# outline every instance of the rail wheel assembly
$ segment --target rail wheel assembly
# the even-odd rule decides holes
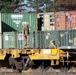
[[[9,64],[13,71],[16,72],[22,72],[22,62],[20,60],[19,63],[16,59],[9,57]]]
[[[13,71],[16,72],[22,72],[22,70],[27,70],[30,66],[31,68],[32,62],[28,56],[25,56],[20,59],[22,60],[17,61],[17,59],[9,57],[9,64]]]

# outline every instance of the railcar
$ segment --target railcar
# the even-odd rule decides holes
[[[75,55],[76,51],[75,53],[76,47],[72,47],[68,46],[68,47],[53,48],[52,49],[48,48],[44,49],[34,49],[30,48],[26,49],[10,49],[2,50],[1,48],[0,53],[0,61],[2,61],[5,63],[0,63],[1,66],[4,66],[6,63],[7,61],[7,65],[6,66],[9,64],[11,68],[15,71],[21,72],[23,70],[28,70],[26,69],[31,68],[36,67],[36,68],[41,66],[41,64],[43,68],[44,66],[44,68],[50,66],[48,67],[54,66],[52,67],[59,66],[60,67],[70,65],[71,64],[76,65],[76,53]]]

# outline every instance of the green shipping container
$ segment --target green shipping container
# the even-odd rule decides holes
[[[29,22],[30,26],[29,27],[30,32],[33,31],[37,31],[37,18],[36,13],[31,13],[19,14],[15,13],[17,14],[13,13],[3,13],[1,14],[2,28],[3,32],[6,31],[4,32],[8,31],[6,32],[11,31],[15,31],[22,32],[22,28],[24,24],[24,23]]]
[[[14,48],[16,48],[16,32],[3,32],[3,49]]]
[[[42,31],[34,32],[33,36],[34,35],[33,39],[34,37],[34,45],[35,43],[34,47],[37,48],[45,48],[49,47],[50,43],[50,41],[54,40],[56,43],[57,47],[64,46],[76,46],[76,30],[52,30],[54,31],[50,30],[52,31]]]
[[[32,48],[48,48],[50,44],[50,41],[54,40],[56,43],[57,47],[64,46],[76,46],[76,30],[60,30],[62,31],[58,30],[60,31],[52,30],[54,31],[42,31],[30,32],[29,39],[29,47]],[[24,41],[25,43],[24,39],[23,34],[19,32],[3,32],[3,48],[7,49],[8,48],[14,48],[23,49],[24,47]]]

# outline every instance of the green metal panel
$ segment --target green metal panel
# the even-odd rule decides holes
[[[74,46],[76,46],[76,30],[73,30],[73,35],[72,33],[73,40],[72,41]]]
[[[29,39],[29,47],[34,48],[35,48],[35,43],[36,45],[35,40],[35,36],[34,32],[30,32]]]
[[[29,42],[28,43],[30,48],[36,48],[37,45],[36,42],[37,44],[36,39],[37,39],[35,34],[33,33],[35,32],[30,32],[29,38]],[[23,34],[21,33],[17,33],[17,48],[19,49],[23,49],[24,47],[24,43],[25,43]]]
[[[45,48],[48,47],[49,47],[51,41],[54,40],[57,46],[59,45],[59,40],[58,31],[46,31],[45,34]]]
[[[59,36],[58,35],[58,31],[37,31],[39,32],[35,32],[34,36],[35,34],[35,41],[34,39],[35,43],[34,41],[35,45],[35,48],[45,48],[49,47],[50,43],[50,41],[55,40],[55,41],[58,47]]]
[[[20,49],[24,48],[24,41],[22,33],[17,33],[17,48]]]
[[[29,39],[29,47],[34,48],[45,48],[49,47],[50,43],[51,40],[55,40],[57,47],[62,46],[76,46],[76,30],[61,30],[57,31],[53,30],[55,31],[42,31],[30,32]],[[15,32],[4,32],[3,35],[3,48],[16,48],[20,49],[24,48],[24,38],[22,33],[18,32],[17,33]]]
[[[76,46],[76,30],[57,30],[59,31],[53,30],[55,31],[39,31],[34,33],[35,38],[34,42],[35,44],[35,48],[39,48],[37,47],[41,48],[45,48],[49,47],[50,43],[51,40],[55,40],[57,47],[62,46]]]
[[[16,48],[16,32],[4,32],[3,35],[3,48],[5,49],[12,48]]]
[[[66,44],[66,33],[68,33],[64,30],[60,30],[62,31],[59,31],[59,46],[65,46]]]
[[[34,32],[34,38],[35,48],[43,48],[44,47],[43,43],[45,43],[43,41],[45,41],[44,37],[45,36],[43,31],[37,31],[39,32]],[[43,40],[43,39],[44,39],[44,40]]]
[[[76,40],[76,30],[63,30],[59,31],[59,39],[60,45],[58,46],[74,46],[75,45],[76,47],[76,42],[75,44]]]
[[[68,43],[69,46],[74,46],[74,41],[73,43],[74,35],[74,30],[69,30],[68,33],[68,40],[69,38]]]
[[[8,13],[2,13],[1,16],[2,24],[6,25],[19,32],[22,32],[22,28],[25,22],[29,22],[30,24],[29,28],[30,32],[33,31],[37,31],[37,18],[36,13],[30,13],[22,14]],[[9,30],[8,28],[7,32]]]

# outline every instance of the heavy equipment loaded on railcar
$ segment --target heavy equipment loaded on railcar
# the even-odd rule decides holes
[[[55,67],[56,66],[63,67],[61,66],[66,66],[71,64],[76,65],[76,53],[75,55],[76,51],[75,52],[76,48],[76,47],[66,46],[68,47],[62,47],[50,49],[51,48],[43,49],[29,49],[31,48],[27,49],[14,49],[0,50],[0,60],[2,61],[3,59],[4,64],[2,63],[0,63],[1,64],[4,66],[6,64],[5,61],[8,61],[9,64],[14,71],[16,71],[20,72],[24,69],[25,70],[29,68],[36,68],[42,65],[42,67],[45,67],[43,68],[50,66],[48,67],[52,66]]]

